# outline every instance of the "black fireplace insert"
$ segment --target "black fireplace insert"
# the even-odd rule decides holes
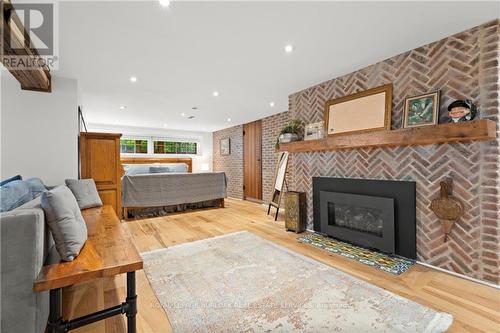
[[[364,247],[375,249],[392,254],[396,254],[416,260],[416,183],[411,181],[396,181],[356,179],[324,177],[313,177],[314,230],[321,233]]]

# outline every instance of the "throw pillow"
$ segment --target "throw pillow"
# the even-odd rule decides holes
[[[23,181],[28,184],[30,191],[32,194],[33,199],[36,198],[42,194],[43,192],[47,191],[47,189],[41,180],[42,179],[36,178],[30,178]]]
[[[56,248],[62,260],[67,261],[72,261],[80,252],[87,239],[87,229],[86,225],[75,198],[69,188],[63,185],[55,188],[49,191],[44,192],[41,197],[41,205],[45,213],[48,226],[54,239]]]
[[[22,180],[22,179],[21,175],[18,175],[14,176],[10,178],[4,180],[0,182],[0,186],[6,185],[7,183],[17,180]]]
[[[27,183],[21,180],[14,180],[0,187],[0,212],[9,211],[16,208],[33,199],[33,197],[30,191],[29,186]]]
[[[99,196],[95,183],[93,179],[78,179],[80,180],[72,179],[66,179],[65,182],[75,197],[79,207],[83,209],[95,207],[99,207],[103,205],[101,198]]]

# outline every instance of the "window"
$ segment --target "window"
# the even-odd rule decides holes
[[[188,142],[166,141],[157,141],[155,140],[153,145],[154,147],[154,154],[197,154],[197,142]]]
[[[121,153],[134,154],[147,154],[148,152],[148,140],[144,139],[121,139],[120,142]]]

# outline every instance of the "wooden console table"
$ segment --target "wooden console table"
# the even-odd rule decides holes
[[[33,288],[35,292],[50,291],[50,311],[48,325],[48,333],[66,332],[115,315],[126,314],[128,333],[136,332],[136,318],[137,308],[135,286],[135,271],[143,268],[143,261],[133,243],[127,227],[117,217],[112,206],[107,205],[99,208],[93,208],[81,211],[88,229],[88,239],[77,258],[70,262],[64,262],[43,266],[34,284]],[[62,320],[61,303],[62,288],[72,285],[91,281],[99,278],[110,277],[123,273],[127,273],[127,296],[125,302],[119,305],[78,318],[67,321]]]

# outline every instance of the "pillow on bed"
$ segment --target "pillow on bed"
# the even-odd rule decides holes
[[[150,164],[124,164],[123,166],[126,175],[147,174],[151,172],[149,170]]]
[[[166,164],[160,165],[158,166],[164,167],[168,167],[169,171],[167,172],[176,173],[187,173],[188,171],[188,165],[184,163],[173,163],[171,164]]]
[[[164,166],[151,166],[149,169],[150,173],[169,173],[173,172],[170,167]]]

